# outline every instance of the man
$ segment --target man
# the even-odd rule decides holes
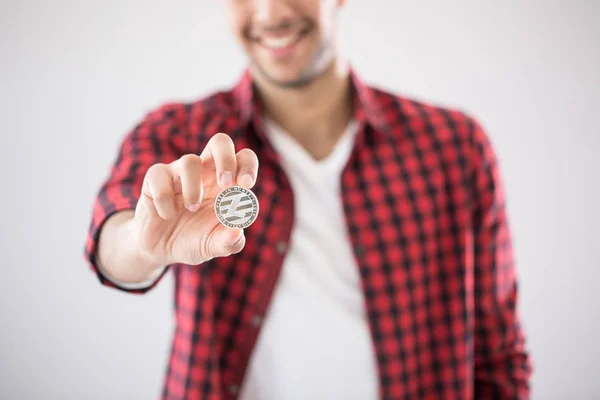
[[[517,313],[517,287],[500,172],[490,141],[474,119],[460,112],[407,99],[365,85],[338,52],[336,16],[344,0],[227,0],[234,33],[250,59],[250,67],[233,89],[216,93],[189,104],[169,103],[149,113],[125,138],[115,164],[96,201],[85,255],[103,284],[134,293],[149,291],[169,269],[174,274],[177,324],[162,397],[168,399],[528,399],[531,367]],[[261,207],[256,221],[245,229],[224,227],[215,216],[214,202],[220,191],[233,185],[252,189]]]

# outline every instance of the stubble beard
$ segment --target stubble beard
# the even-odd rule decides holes
[[[323,40],[318,50],[314,53],[308,66],[299,76],[292,80],[280,80],[274,77],[255,59],[251,59],[251,63],[262,77],[272,85],[285,89],[299,89],[307,87],[315,80],[326,70],[328,65],[333,61],[333,47],[330,40]]]

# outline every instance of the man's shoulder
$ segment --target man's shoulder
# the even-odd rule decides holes
[[[391,135],[396,138],[398,143],[407,143],[405,139],[407,139],[423,151],[436,149],[446,154],[462,154],[466,159],[468,163],[480,163],[485,158],[487,163],[496,161],[496,155],[492,140],[478,118],[466,110],[456,107],[437,103],[397,93],[384,89],[371,87],[372,92],[378,100],[378,104],[385,105],[385,113],[389,126]]]
[[[150,130],[159,129],[168,129],[172,134],[195,135],[201,132],[211,131],[211,127],[219,128],[225,125],[234,126],[239,120],[239,105],[231,90],[224,89],[222,90],[215,90],[188,100],[171,100],[161,102],[148,110],[140,123],[151,128]]]
[[[377,103],[382,105],[381,112],[384,118],[390,127],[396,127],[401,129],[391,129],[399,134],[405,133],[421,135],[427,134],[436,136],[440,138],[467,138],[478,124],[477,119],[469,112],[456,106],[433,101],[375,86],[370,86],[371,91]]]

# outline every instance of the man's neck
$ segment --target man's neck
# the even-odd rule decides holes
[[[352,113],[351,86],[349,76],[349,67],[344,61],[338,61],[331,64],[326,71],[307,86],[302,88],[290,89],[278,87],[256,76],[255,81],[262,101],[268,116],[307,150],[317,160],[327,157],[330,153],[348,124]]]

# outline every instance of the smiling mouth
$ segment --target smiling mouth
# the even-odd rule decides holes
[[[299,42],[302,39],[309,33],[310,29],[305,28],[295,32],[283,35],[272,35],[268,34],[255,36],[253,40],[260,45],[268,49],[275,50],[279,50],[287,48],[292,46]]]

